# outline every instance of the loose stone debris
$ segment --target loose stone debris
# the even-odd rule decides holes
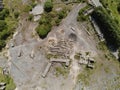
[[[52,40],[51,42],[53,43],[49,44],[49,46],[47,52],[49,52],[49,55],[51,52],[51,54],[63,57],[65,58],[69,56],[72,51],[73,46],[73,42],[69,40],[59,40],[56,44],[56,41]]]

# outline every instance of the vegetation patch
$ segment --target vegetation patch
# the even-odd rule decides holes
[[[120,45],[120,31],[119,26],[109,14],[105,9],[106,8],[99,7],[97,8],[96,8],[94,12],[92,14],[93,17],[96,21],[100,27],[102,32],[103,32],[105,38],[107,42],[107,44],[113,45],[115,47],[119,47]]]
[[[13,27],[9,25],[9,21],[7,21],[7,19],[9,16],[9,10],[5,8],[1,11],[0,12],[0,51],[4,46],[5,48],[7,38],[13,33],[13,30],[11,30]]]
[[[14,90],[16,87],[12,78],[8,75],[4,75],[1,73],[2,71],[1,67],[0,69],[0,84],[2,82],[6,83],[6,87],[5,90]]]
[[[56,70],[56,76],[61,75],[66,77],[67,76],[69,72],[68,68],[62,67],[57,67],[55,68]]]
[[[120,26],[120,16],[119,12],[120,4],[120,0],[100,0],[103,5],[106,9],[110,16],[112,16],[112,17]]]
[[[53,11],[50,10],[49,12],[47,11],[42,15],[40,20],[39,23],[38,27],[36,29],[37,32],[40,37],[40,38],[44,39],[48,34],[51,30],[53,26],[58,26],[63,18],[65,18],[65,17],[67,14],[67,10],[68,9],[64,8],[63,9],[59,11],[51,10]]]
[[[104,41],[100,41],[102,42],[99,42],[97,47],[98,49],[103,51],[107,51],[109,49],[106,47],[106,43]]]
[[[23,11],[26,12],[32,11],[32,7],[33,9],[36,5],[35,1],[32,1],[30,4],[26,5]]]
[[[85,67],[84,66],[84,70],[78,74],[77,79],[77,83],[81,82],[82,83],[86,86],[88,86],[93,82],[95,81],[91,79],[91,78],[96,71],[96,68],[92,69]]]
[[[88,20],[88,16],[85,16],[83,12],[91,7],[88,5],[82,9],[81,8],[78,14],[77,21],[84,21]]]
[[[44,9],[47,13],[48,12],[52,11],[53,5],[52,1],[51,0],[47,0],[44,5]]]
[[[8,39],[11,35],[13,35],[14,32],[18,23],[19,16],[24,13],[27,13],[32,10],[33,6],[34,8],[36,4],[35,1],[36,0],[30,0],[28,4],[23,5],[22,1],[20,0],[11,0],[13,1],[9,0],[3,0],[4,6],[4,10],[3,8],[0,12],[0,50],[6,46],[6,43]],[[29,20],[31,21],[33,17],[33,16],[30,15],[28,18],[28,20]]]
[[[44,14],[41,18],[39,22],[39,24],[37,28],[36,29],[36,30],[38,34],[41,38],[45,38],[50,31],[52,27],[51,23],[50,20],[51,22],[51,17],[48,16],[50,15],[46,15]]]
[[[82,73],[80,73],[77,78],[78,78],[78,80],[83,82],[85,85],[89,85],[89,83],[88,76]]]

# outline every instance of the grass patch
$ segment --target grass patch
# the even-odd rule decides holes
[[[107,74],[108,73],[110,72],[110,69],[107,67],[105,67],[104,70]]]
[[[99,42],[97,47],[98,49],[103,51],[107,51],[108,49],[105,42],[104,41],[100,41],[102,42]]]
[[[85,85],[89,85],[89,83],[88,76],[82,73],[80,73],[77,78],[80,82],[81,80]]]
[[[55,68],[56,72],[56,76],[62,75],[63,76],[67,77],[67,76],[69,72],[68,68],[62,67],[57,67]]]
[[[91,76],[93,73],[95,71],[88,68],[84,68],[84,71],[80,73],[77,77],[77,81],[79,82],[83,81],[81,82],[87,86],[90,85],[91,81],[90,75]]]
[[[0,74],[2,74],[2,68],[0,68]]]

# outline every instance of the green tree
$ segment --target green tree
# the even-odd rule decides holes
[[[44,9],[47,13],[48,12],[52,11],[53,5],[52,1],[51,0],[47,0],[44,5]]]
[[[119,26],[116,22],[108,13],[105,9],[106,8],[101,7],[97,7],[99,8],[96,8],[94,12],[92,14],[93,19],[94,18],[101,29],[101,30],[103,33],[106,40],[108,44],[112,45],[116,48],[117,46],[117,49],[120,45],[120,31]]]

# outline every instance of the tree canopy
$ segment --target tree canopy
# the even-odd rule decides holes
[[[105,9],[106,8],[101,7],[97,7],[99,8],[96,8],[94,12],[92,14],[93,17],[96,21],[100,27],[102,32],[103,32],[105,38],[108,44],[113,45],[115,47],[120,47],[120,29],[118,23],[116,22],[115,21],[108,13]]]

